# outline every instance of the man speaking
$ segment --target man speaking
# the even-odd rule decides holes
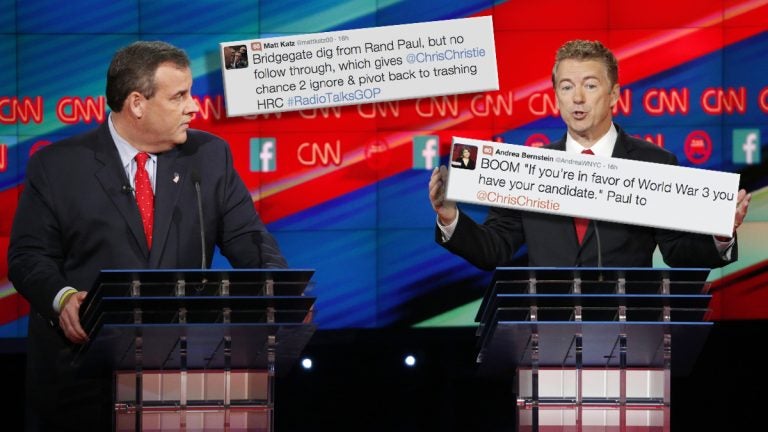
[[[717,268],[735,260],[738,256],[734,233],[746,216],[750,197],[743,189],[738,195],[733,238],[724,238],[646,227],[508,209],[491,208],[484,223],[480,225],[458,210],[456,204],[445,199],[448,172],[444,166],[433,170],[429,185],[429,198],[437,215],[436,242],[482,269],[489,270],[510,264],[515,253],[523,245],[527,243],[529,266],[596,266],[600,264],[611,267],[651,267],[654,250],[658,245],[666,263],[674,267],[698,267]],[[648,142],[631,137],[612,121],[612,110],[619,97],[618,65],[614,54],[598,41],[573,40],[563,45],[557,52],[552,77],[558,108],[567,128],[567,135],[547,148],[561,151],[676,165],[677,161],[673,154]]]
[[[79,320],[79,308],[102,269],[207,268],[215,244],[234,267],[279,268],[288,266],[272,236],[268,233],[255,210],[248,190],[234,169],[228,144],[218,137],[188,128],[199,108],[191,95],[192,77],[188,56],[180,49],[162,42],[137,42],[116,52],[108,69],[106,88],[107,102],[112,111],[107,122],[92,131],[56,143],[37,152],[28,163],[25,185],[14,220],[8,254],[10,279],[16,289],[30,302],[27,373],[27,430],[100,431],[111,430],[112,398],[110,377],[93,377],[71,365],[73,347],[88,340]],[[202,205],[202,220],[197,206]]]

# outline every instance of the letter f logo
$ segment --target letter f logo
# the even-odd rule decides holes
[[[761,156],[760,152],[761,148],[760,129],[734,129],[733,134],[733,162],[737,164],[745,164],[749,165],[761,163]]]
[[[439,164],[439,137],[434,135],[425,135],[423,136],[414,136],[413,141],[413,168],[431,170]]]
[[[250,143],[250,172],[272,172],[276,170],[276,146],[275,148],[276,138],[251,138]]]

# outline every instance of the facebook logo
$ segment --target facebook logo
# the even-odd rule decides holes
[[[760,133],[760,129],[734,129],[733,134],[733,154],[732,159],[734,164],[748,164],[746,165],[758,164],[762,161],[760,152],[761,148]]]
[[[424,135],[420,136],[414,136],[413,141],[413,168],[431,170],[439,165],[439,137],[434,135]]]
[[[250,172],[272,172],[276,170],[276,138],[250,138]]]

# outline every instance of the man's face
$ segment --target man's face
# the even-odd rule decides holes
[[[169,63],[164,63],[159,66],[155,74],[155,93],[153,97],[144,101],[144,120],[142,126],[142,132],[146,142],[161,151],[170,150],[174,145],[184,143],[187,138],[187,130],[199,107],[191,95],[192,76],[189,68],[181,68]]]
[[[618,99],[619,89],[619,84],[611,85],[605,65],[597,60],[588,60],[584,61],[569,59],[560,62],[555,72],[555,92],[560,113],[568,128],[569,133],[579,142],[583,144],[593,144],[608,131],[612,120],[612,109]]]

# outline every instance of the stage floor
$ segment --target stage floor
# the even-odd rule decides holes
[[[277,382],[276,398],[277,402],[276,425],[279,432],[305,432],[321,430],[396,431],[515,431],[515,400],[512,378],[480,377],[474,364],[477,340],[473,328],[445,328],[441,329],[380,329],[317,331],[304,353],[313,359],[313,368],[308,372],[297,365]],[[753,346],[763,342],[768,332],[768,321],[716,322],[690,375],[672,379],[672,430],[708,430],[715,420],[734,422],[730,430],[762,423],[764,419],[764,404],[768,399],[768,375],[763,357],[758,356]],[[0,402],[4,424],[21,424],[23,420],[24,368],[25,356],[23,344],[7,342],[0,349],[0,366],[5,373]],[[416,356],[416,366],[408,369],[402,361],[407,353]]]

